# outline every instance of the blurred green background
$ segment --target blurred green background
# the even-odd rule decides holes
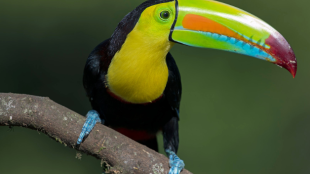
[[[303,0],[288,1],[278,0],[259,0],[254,1],[236,0],[225,0],[225,2],[245,10],[263,19],[284,35],[295,51],[298,61],[298,71],[295,80],[287,71],[267,62],[241,55],[221,51],[195,48],[177,45],[171,51],[177,62],[182,76],[183,92],[181,108],[179,156],[185,161],[186,168],[196,174],[310,174],[310,74],[309,43],[310,19],[309,1]],[[53,100],[83,115],[91,108],[82,86],[82,76],[84,65],[88,55],[97,44],[111,36],[119,21],[144,0],[87,0],[14,0],[6,1],[2,0],[0,4],[0,92],[22,93],[49,97]],[[83,174],[87,173],[101,174],[100,161],[84,154],[81,160],[75,158],[75,150],[65,147],[41,133],[27,129],[15,127],[12,131],[7,127],[0,127],[0,174],[55,174]],[[162,147],[162,136],[158,137]]]

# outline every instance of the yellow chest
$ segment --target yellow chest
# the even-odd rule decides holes
[[[109,88],[113,93],[129,103],[146,103],[151,102],[158,98],[162,95],[167,83],[169,73],[166,61],[166,56],[173,43],[166,41],[149,41],[141,36],[141,33],[132,31],[128,36],[120,51],[116,53],[112,60],[107,73],[107,80]]]

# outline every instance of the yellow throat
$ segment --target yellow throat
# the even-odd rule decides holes
[[[119,51],[114,56],[108,69],[107,78],[109,89],[116,95],[126,101],[132,103],[146,103],[154,101],[162,95],[167,83],[169,74],[166,62],[166,55],[174,44],[168,40],[169,36],[170,27],[159,28],[153,15],[161,4],[149,7],[142,13],[138,22],[134,28],[127,36],[127,38]],[[149,19],[153,17],[153,21]]]

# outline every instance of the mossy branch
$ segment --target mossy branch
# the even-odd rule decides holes
[[[78,114],[65,107],[58,104],[46,97],[42,97],[20,94],[4,93],[0,93],[0,126],[19,126],[36,130],[43,132],[53,139],[64,145],[93,156],[99,159],[108,166],[109,173],[122,174],[166,174],[169,170],[168,158],[134,141],[111,129],[101,124],[96,124],[96,125],[90,134],[80,146],[76,146],[76,142],[83,125],[85,121],[85,117]],[[184,169],[180,174],[190,174],[190,172]]]

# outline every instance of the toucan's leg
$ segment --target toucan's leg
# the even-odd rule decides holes
[[[176,155],[178,148],[179,143],[178,126],[178,119],[177,117],[173,117],[164,127],[163,129],[164,147],[166,152],[169,157],[169,163],[171,168],[170,169],[169,174],[178,174],[181,172],[185,165],[183,161]]]
[[[81,132],[77,142],[77,144],[80,144],[85,136],[88,135],[95,125],[95,124],[99,122],[103,124],[104,124],[104,120],[101,120],[99,116],[99,113],[98,112],[94,110],[90,110],[90,112],[89,110],[86,116],[87,117],[85,122],[82,128],[82,132]]]

